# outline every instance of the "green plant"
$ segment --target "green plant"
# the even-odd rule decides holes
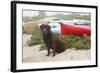
[[[42,36],[38,28],[36,27],[34,27],[32,32],[32,36],[30,41],[28,43],[29,46],[41,44],[43,41],[42,40]]]
[[[79,36],[73,35],[70,35],[66,36],[61,36],[61,40],[63,41],[66,46],[66,47],[70,48],[83,49],[89,49],[91,45],[91,43],[90,36]]]

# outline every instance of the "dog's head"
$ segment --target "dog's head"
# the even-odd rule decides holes
[[[46,35],[49,33],[51,27],[50,26],[46,24],[42,24],[41,26],[40,24],[40,28],[43,34]]]

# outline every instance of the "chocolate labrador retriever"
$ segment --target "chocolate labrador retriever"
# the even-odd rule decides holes
[[[54,50],[53,51],[53,56],[57,55],[56,54],[56,53],[60,53],[64,51],[65,51],[65,49],[64,45],[59,39],[59,37],[58,39],[52,31],[51,32],[51,27],[50,26],[46,24],[42,24],[41,26],[40,24],[40,28],[43,35],[43,39],[46,45],[48,51],[47,56],[51,55],[50,54],[50,49]]]

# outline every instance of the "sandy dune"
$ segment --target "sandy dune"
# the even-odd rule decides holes
[[[23,63],[27,63],[38,62],[43,62],[58,61],[62,61],[77,60],[86,60],[91,59],[91,50],[90,49],[88,50],[76,50],[73,48],[65,49],[67,50],[62,53],[55,55],[57,56],[52,57],[52,53],[50,56],[44,56],[47,54],[47,50],[40,50],[40,45],[38,45],[30,47],[27,45],[27,41],[30,39],[31,35],[28,35],[24,34],[23,37]]]

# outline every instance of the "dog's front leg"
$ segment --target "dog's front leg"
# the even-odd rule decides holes
[[[53,54],[54,57],[56,53],[55,48],[54,47]]]
[[[48,52],[46,56],[49,56],[50,54],[50,46],[47,46],[47,50]]]
[[[56,48],[54,44],[53,45],[53,56],[57,55],[56,54]]]

